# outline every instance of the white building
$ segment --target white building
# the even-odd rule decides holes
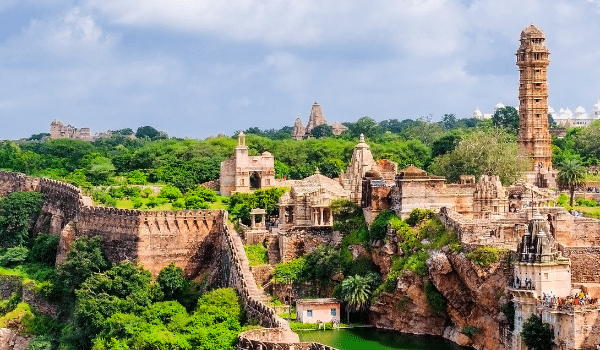
[[[475,118],[483,120],[484,119],[491,119],[493,116],[496,110],[501,109],[499,108],[504,108],[505,106],[502,102],[498,102],[495,106],[494,108],[494,112],[490,113],[482,113],[477,107],[474,111],[472,117]]]
[[[554,120],[559,126],[566,127],[584,127],[590,125],[594,121],[600,119],[600,99],[592,108],[592,111],[589,115],[586,111],[584,107],[580,106],[576,108],[574,113],[568,108],[564,109],[562,108],[557,112],[552,108],[550,106],[548,111],[551,115]]]

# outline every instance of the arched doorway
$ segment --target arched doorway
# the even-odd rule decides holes
[[[250,176],[250,187],[254,189],[258,189],[261,188],[261,178],[259,173],[257,172],[253,172]]]

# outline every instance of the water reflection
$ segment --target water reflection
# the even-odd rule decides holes
[[[440,337],[419,336],[404,334],[396,332],[386,331],[369,328],[357,328],[355,329],[346,329],[326,331],[300,331],[298,332],[301,341],[313,341],[332,346],[342,350],[357,350],[361,349],[378,350],[390,349],[407,350],[459,350],[466,349]]]

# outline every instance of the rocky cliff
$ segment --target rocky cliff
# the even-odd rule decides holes
[[[400,275],[395,291],[389,293],[385,292],[380,295],[377,301],[370,309],[370,322],[376,326],[416,334],[426,334],[442,336],[461,345],[473,347],[477,349],[504,350],[510,348],[510,333],[506,316],[500,311],[500,307],[509,300],[504,295],[512,270],[505,258],[485,268],[480,268],[472,262],[462,253],[457,253],[444,249],[440,251],[432,251],[427,262],[428,274],[422,278],[409,272]],[[446,303],[446,311],[437,315],[429,305],[424,287],[429,281],[437,288]],[[462,333],[466,326],[473,331],[472,335],[468,336]],[[379,258],[374,261],[386,261]],[[382,270],[386,270],[386,266],[382,266]]]

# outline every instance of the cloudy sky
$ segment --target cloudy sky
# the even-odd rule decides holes
[[[0,0],[0,139],[27,137],[33,133],[47,132],[53,118],[78,127],[91,126],[92,132],[151,125],[174,136],[201,138],[256,126],[265,129],[291,125],[299,114],[306,123],[313,101],[321,103],[327,121],[354,121],[366,115],[378,120],[416,118],[430,114],[438,121],[445,112],[468,118],[476,106],[488,113],[498,101],[516,106],[518,78],[514,55],[521,30],[532,22],[545,31],[551,56],[549,71],[550,105],[556,109],[582,105],[589,111],[600,95],[600,0],[368,0],[78,0]]]

